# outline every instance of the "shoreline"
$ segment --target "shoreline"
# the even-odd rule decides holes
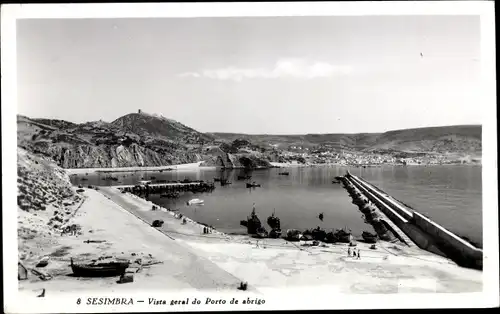
[[[202,169],[211,169],[216,167],[210,167],[200,166],[202,162],[195,162],[197,163],[180,164],[176,165],[143,167],[142,166],[132,167],[103,168],[65,168],[64,170],[70,175],[74,175],[90,173],[105,173],[128,172],[148,172],[171,171],[191,170]]]
[[[135,289],[190,290],[206,291],[210,289],[235,291],[241,281],[249,282],[249,291],[271,288],[294,288],[329,285],[333,282],[340,293],[397,293],[420,292],[473,292],[482,290],[482,272],[461,268],[449,260],[415,248],[409,248],[396,243],[378,242],[376,250],[370,249],[371,244],[357,242],[356,248],[361,250],[362,259],[347,256],[348,244],[340,243],[311,246],[305,242],[289,242],[284,239],[255,239],[247,235],[230,235],[216,230],[210,234],[203,234],[203,225],[187,217],[187,224],[174,217],[175,213],[164,210],[151,210],[154,203],[128,193],[123,194],[115,187],[100,187],[99,191],[86,188],[82,194],[86,199],[72,222],[82,225],[82,236],[54,236],[59,244],[45,252],[53,255],[65,247],[65,257],[54,258],[44,270],[56,273],[52,280],[43,281],[31,276],[30,280],[20,281],[20,289],[30,297],[35,297],[43,287],[47,290],[46,298],[56,297],[69,290],[74,291],[117,289],[115,291],[131,291]],[[140,272],[134,274],[134,282],[127,284],[116,284],[116,278],[98,278],[84,281],[70,277],[69,257],[87,258],[100,255],[114,255],[128,258],[132,261],[137,259],[162,261],[162,263],[145,268]],[[151,222],[156,219],[164,219],[164,225],[160,228],[151,227]],[[24,261],[25,265],[31,268],[39,258],[34,257],[29,261]],[[100,244],[84,244],[84,240],[98,240],[106,241]]]
[[[138,172],[148,172],[171,171],[182,171],[205,170],[215,170],[220,169],[220,167],[212,166],[202,166],[202,162],[195,162],[197,163],[182,164],[166,166],[158,166],[144,167],[140,166],[136,167],[99,168],[63,168],[70,175],[76,175],[102,173]],[[379,164],[356,165],[350,164],[331,163],[303,164],[270,162],[271,167],[254,169],[252,170],[258,170],[280,168],[298,168],[321,167],[347,167],[354,168],[378,168],[386,166],[398,167],[417,166],[421,167],[444,166],[482,166],[482,163],[455,163],[433,164],[409,164],[405,165],[401,164],[389,164],[391,163]],[[244,169],[244,168],[229,168],[225,170],[233,170]]]

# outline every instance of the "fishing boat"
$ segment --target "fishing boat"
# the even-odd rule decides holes
[[[168,192],[166,193],[162,194],[161,193],[160,198],[177,198],[181,195],[180,194],[179,192]]]
[[[200,199],[193,199],[189,201],[187,201],[187,204],[188,206],[193,205],[200,205],[204,203],[204,201]]]
[[[281,229],[272,229],[269,233],[269,237],[272,238],[280,238],[282,234],[282,233]]]
[[[287,230],[286,239],[289,241],[300,241],[302,235],[300,231],[295,229],[289,229]]]
[[[288,176],[289,174],[289,172],[282,172],[278,174],[281,175]]]
[[[239,180],[250,180],[252,177],[248,175],[238,175],[237,178]]]
[[[280,220],[277,216],[276,218],[274,211],[272,215],[268,217],[267,222],[269,226],[273,229],[280,229]]]
[[[215,176],[214,181],[215,182],[221,182],[222,179],[220,178],[216,178]]]
[[[232,184],[232,183],[226,180],[221,180],[220,182],[222,187],[223,186],[224,186]]]
[[[318,227],[319,228],[314,229],[311,234],[312,234],[313,239],[319,241],[324,241],[326,237],[327,233],[323,230]]]
[[[328,232],[330,233],[327,233],[324,241],[327,243],[333,243],[337,242],[338,239],[337,238],[333,232]]]
[[[337,240],[337,242],[348,243],[350,243],[352,239],[352,237],[351,233],[344,231],[346,230],[341,229],[335,232],[335,236]]]
[[[261,186],[260,184],[252,183],[246,183],[246,187],[249,188],[261,187]]]
[[[258,227],[256,231],[255,236],[259,238],[267,238],[269,234],[268,234],[267,230],[263,227]]]
[[[309,230],[305,230],[302,234],[301,238],[300,239],[300,240],[305,241],[310,241],[314,240],[314,238],[311,231]]]
[[[130,263],[128,260],[116,260],[109,262],[100,262],[94,261],[90,263],[74,263],[71,257],[71,267],[74,275],[81,277],[101,277],[118,276],[124,273]]]
[[[363,240],[368,243],[376,243],[377,241],[377,235],[366,231],[363,231],[362,234]]]

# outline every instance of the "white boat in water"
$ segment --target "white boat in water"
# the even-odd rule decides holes
[[[205,202],[203,200],[199,199],[193,199],[187,202],[188,207],[190,205],[201,205]]]

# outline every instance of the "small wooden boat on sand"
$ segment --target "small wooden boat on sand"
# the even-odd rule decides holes
[[[366,231],[363,231],[362,236],[364,241],[368,243],[376,243],[377,241],[377,235]]]
[[[78,263],[74,263],[71,257],[71,267],[75,276],[84,277],[103,277],[118,276],[124,273],[130,263],[128,260],[116,260],[109,262],[94,262],[83,264]]]
[[[287,229],[286,240],[291,241],[300,241],[300,240],[302,237],[301,231],[293,229],[289,229],[288,231]]]
[[[260,238],[267,238],[269,234],[268,233],[266,229],[262,227],[258,227],[260,228],[257,228],[256,232],[255,237]]]
[[[282,234],[282,233],[281,229],[272,229],[269,233],[269,237],[272,238],[280,238]]]

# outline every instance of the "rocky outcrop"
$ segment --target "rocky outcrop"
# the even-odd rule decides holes
[[[18,116],[18,146],[35,153],[42,154],[51,158],[62,168],[107,168],[153,166],[164,166],[205,161],[205,166],[216,166],[226,168],[251,168],[270,167],[269,163],[263,160],[258,151],[259,148],[244,140],[235,141],[228,146],[223,144],[204,146],[204,142],[210,140],[210,138],[175,121],[161,117],[141,113],[127,115],[110,123],[102,121],[96,121],[78,124],[57,120],[51,120],[43,119],[38,122],[27,117]]]
[[[195,162],[199,161],[200,155],[187,152],[171,154],[165,153],[158,153],[151,149],[135,144],[129,146],[119,145],[103,145],[97,146],[87,145],[73,146],[67,147],[55,145],[49,146],[43,153],[56,161],[62,168],[101,168],[124,167],[147,166],[160,166]]]
[[[204,162],[199,166],[204,167],[220,167],[228,169],[252,169],[267,168],[271,168],[272,166],[266,159],[256,156],[252,154],[240,154],[220,153],[220,155],[207,157]]]

